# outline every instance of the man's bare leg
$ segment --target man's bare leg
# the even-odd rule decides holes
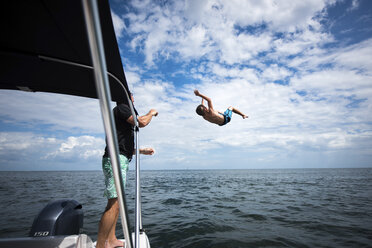
[[[231,106],[228,108],[233,111],[235,113],[240,115],[240,117],[241,115],[243,119],[248,118],[248,116],[244,114],[239,110]]]
[[[123,243],[116,238],[115,233],[115,228],[119,213],[119,209],[118,205],[117,198],[112,198],[114,199],[109,199],[104,213],[103,214],[100,221],[97,241],[96,248],[104,248],[104,247],[108,248],[112,247],[123,246]]]
[[[116,221],[114,222],[108,237],[108,246],[105,247],[124,247],[124,243],[121,241],[117,239],[116,234],[116,225],[118,220],[119,214],[119,206],[117,200],[116,202],[116,206],[118,210],[117,209],[117,213],[115,217]]]

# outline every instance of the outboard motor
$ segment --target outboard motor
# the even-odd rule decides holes
[[[41,237],[61,235],[70,235],[79,234],[80,230],[83,226],[83,212],[81,204],[74,200],[58,200],[49,203],[41,210],[34,220],[31,230],[29,234],[30,237]]]

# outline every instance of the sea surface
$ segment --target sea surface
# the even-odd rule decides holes
[[[142,171],[142,187],[143,226],[146,230],[153,248],[169,247],[176,248],[202,248],[213,247],[218,248],[259,247],[372,247],[372,168],[365,169],[293,169],[263,170],[195,170],[173,171]],[[0,172],[0,238],[27,236],[35,216],[50,201],[62,199],[74,199],[83,205],[84,215],[84,226],[83,231],[96,241],[98,223],[107,201],[103,196],[103,176],[101,171],[73,172]],[[127,200],[131,224],[134,224],[134,172],[130,171],[127,186]],[[118,224],[117,236],[123,238],[121,228]]]

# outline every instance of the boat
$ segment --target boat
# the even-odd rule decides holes
[[[47,92],[99,99],[100,107],[112,163],[120,210],[120,217],[122,225],[125,243],[125,247],[146,248],[151,247],[148,238],[142,227],[141,208],[140,173],[138,123],[135,117],[136,170],[135,223],[134,232],[130,231],[128,214],[120,169],[118,146],[112,112],[110,108],[110,101],[126,102],[130,106],[133,116],[136,116],[132,102],[130,101],[128,85],[126,80],[114,30],[108,0],[1,0],[0,5],[0,25],[2,32],[0,40],[0,89],[7,90],[18,90],[32,92]],[[30,231],[29,237],[11,238],[0,239],[0,247],[94,247],[94,243],[88,235],[79,232],[83,223],[83,215],[82,206],[74,200],[64,200],[49,203],[36,217]]]

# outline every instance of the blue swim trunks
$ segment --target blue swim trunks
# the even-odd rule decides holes
[[[222,126],[230,122],[232,117],[232,110],[228,108],[224,113],[225,114],[220,114],[224,116],[224,123],[219,126]]]
[[[106,188],[105,189],[104,194],[108,199],[117,198],[117,194],[115,186],[112,168],[111,163],[111,161],[109,157],[103,157],[102,162],[102,169],[104,174],[105,180],[105,184]],[[126,179],[126,175],[128,170],[129,165],[129,161],[127,157],[123,155],[119,154],[122,177],[125,188]]]

